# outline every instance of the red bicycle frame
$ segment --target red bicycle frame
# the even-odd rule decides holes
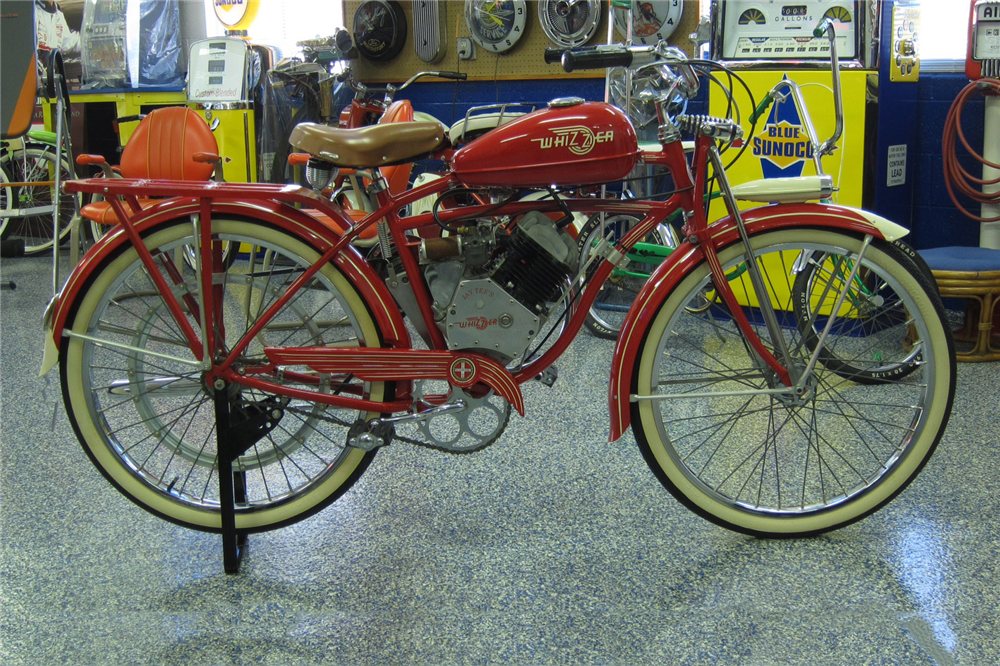
[[[337,205],[299,186],[204,183],[181,183],[174,181],[87,179],[66,184],[68,190],[105,194],[121,221],[120,228],[93,248],[77,272],[82,274],[93,260],[124,242],[131,242],[204,370],[207,383],[215,379],[322,404],[387,413],[406,410],[412,404],[405,393],[388,403],[265,382],[254,375],[267,374],[294,357],[296,363],[320,372],[348,373],[364,379],[446,378],[460,386],[482,381],[523,413],[523,400],[518,385],[538,376],[562,354],[579,331],[600,290],[583,288],[561,334],[549,349],[514,372],[482,354],[447,351],[445,338],[434,322],[429,291],[421,273],[409,232],[436,224],[499,215],[514,217],[529,212],[556,213],[567,210],[589,214],[629,215],[641,219],[623,239],[601,251],[600,262],[587,284],[601,285],[631,248],[678,209],[686,213],[685,242],[656,270],[643,292],[662,293],[661,276],[670,276],[674,266],[688,267],[705,259],[711,268],[715,288],[733,313],[740,330],[757,353],[785,385],[792,385],[786,368],[761,341],[738,304],[717,257],[717,251],[737,238],[732,219],[709,226],[700,194],[706,185],[711,138],[698,136],[693,176],[679,141],[664,145],[662,152],[645,156],[647,163],[668,167],[674,178],[677,190],[666,202],[575,197],[558,201],[512,201],[502,205],[482,204],[443,209],[435,213],[401,217],[399,211],[411,203],[463,185],[454,173],[394,196],[386,190],[377,194],[378,208],[354,225]],[[302,273],[225,354],[215,359],[214,331],[217,326],[212,271],[201,272],[202,313],[201,332],[195,330],[159,268],[170,264],[171,258],[145,247],[141,235],[146,228],[183,211],[199,214],[200,265],[221,268],[212,235],[212,216],[238,210],[252,213],[308,236],[323,253],[317,262]],[[234,371],[233,364],[285,304],[331,260],[357,285],[369,284],[378,320],[392,348],[265,348],[270,363]],[[400,313],[377,276],[351,246],[352,239],[384,220],[411,284],[434,351],[411,351]],[[615,359],[611,393],[620,404],[613,411],[612,438],[618,438],[629,419],[617,394],[624,372],[632,367],[631,351],[640,313],[623,329]],[[864,217],[836,207],[836,211],[818,223],[880,235]],[[174,197],[143,212],[134,200],[140,195]],[[58,349],[67,312],[58,306],[53,318],[54,341]],[[765,207],[799,215],[815,213],[816,205],[782,205]],[[69,302],[83,280],[70,278],[60,304]],[[466,377],[456,373],[454,364],[461,358],[469,361]],[[176,268],[165,271],[177,283],[181,278]],[[317,380],[303,373],[295,377],[307,384]],[[415,364],[409,369],[401,369],[400,360]]]

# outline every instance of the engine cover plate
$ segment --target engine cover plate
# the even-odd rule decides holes
[[[461,280],[445,319],[446,335],[450,349],[478,349],[513,358],[523,353],[540,329],[542,319],[526,308],[491,279]]]

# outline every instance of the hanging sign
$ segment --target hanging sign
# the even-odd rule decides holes
[[[226,28],[233,31],[246,30],[256,17],[259,7],[259,0],[213,0],[214,11],[217,18]]]
[[[888,146],[887,188],[906,184],[907,158],[907,144]]]

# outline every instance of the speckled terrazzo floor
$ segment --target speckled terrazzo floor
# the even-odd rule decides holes
[[[0,531],[0,665],[98,665],[540,664],[985,665],[1000,662],[1000,477],[997,405],[998,364],[960,365],[957,402],[946,438],[921,477],[888,508],[858,524],[810,541],[761,541],[726,531],[697,518],[672,499],[645,466],[630,436],[608,444],[605,390],[611,345],[583,334],[560,364],[557,388],[527,387],[528,418],[515,418],[501,442],[478,454],[454,457],[397,443],[381,452],[360,482],[335,505],[296,526],[252,537],[241,575],[223,574],[219,537],[178,528],[151,516],[121,497],[90,464],[72,433],[58,400],[58,377],[36,378],[42,352],[39,321],[50,286],[49,264],[40,259],[3,259],[0,277],[19,286],[0,295]]]

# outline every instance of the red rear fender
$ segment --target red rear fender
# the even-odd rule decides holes
[[[121,227],[116,227],[89,250],[71,274],[59,294],[47,309],[44,322],[46,347],[41,374],[45,374],[57,361],[64,329],[73,304],[88,284],[92,275],[108,256],[130,242]],[[387,345],[395,347],[409,348],[409,337],[399,311],[385,285],[353,247],[349,245],[343,247],[333,261],[355,286],[371,309]],[[212,215],[257,219],[263,223],[275,225],[300,237],[322,252],[330,248],[342,238],[328,226],[293,207],[276,201],[257,201],[252,204],[215,201],[212,205]],[[191,199],[169,199],[134,216],[135,227],[140,234],[152,232],[157,226],[173,222],[179,218],[198,214],[200,210],[199,202]]]

